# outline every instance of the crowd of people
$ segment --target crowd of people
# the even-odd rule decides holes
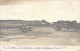
[[[60,30],[64,29],[69,30],[71,29],[80,30],[80,23],[77,23],[77,21],[64,21],[60,20],[62,21],[58,21],[54,24],[56,29],[60,31]]]

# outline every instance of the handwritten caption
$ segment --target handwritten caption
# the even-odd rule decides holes
[[[67,49],[67,47],[63,46],[65,47],[61,46],[63,47],[59,46],[61,47],[37,47],[39,46],[35,47],[31,47],[21,46],[16,47],[14,46],[5,46],[2,48],[7,49],[32,49],[36,50],[43,49],[58,49],[56,50],[60,49],[58,50],[63,49]]]

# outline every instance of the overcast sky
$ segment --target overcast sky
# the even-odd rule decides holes
[[[42,1],[38,0],[39,1],[35,0],[0,0],[0,19],[13,19],[28,20],[40,20],[44,19],[50,22],[56,21],[59,20],[78,20],[76,21],[80,22],[80,1],[78,0],[60,0],[62,1],[58,0],[53,0],[55,1],[51,0],[43,0],[45,1],[41,0]]]

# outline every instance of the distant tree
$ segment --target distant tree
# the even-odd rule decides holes
[[[76,27],[77,21],[71,21],[70,25],[72,26],[70,27]]]
[[[80,29],[80,23],[77,23],[76,28],[76,29]]]

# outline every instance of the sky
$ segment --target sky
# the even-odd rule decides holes
[[[49,22],[54,22],[60,20],[68,20],[72,21],[73,20],[78,20],[76,21],[80,22],[80,0],[0,0],[0,20],[9,20],[7,19],[15,20],[13,19],[18,20],[16,19],[23,20],[43,20],[44,19],[48,21]]]

